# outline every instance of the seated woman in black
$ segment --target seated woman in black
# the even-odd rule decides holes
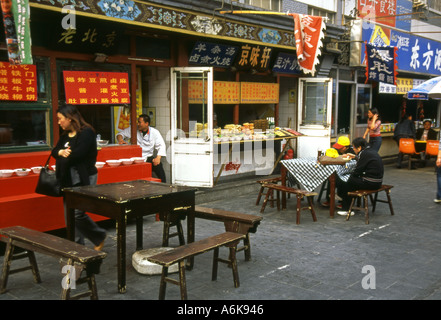
[[[351,199],[347,194],[348,192],[357,190],[366,189],[371,190],[380,188],[382,184],[382,180],[384,172],[384,168],[382,160],[378,153],[374,149],[370,148],[368,142],[360,137],[353,140],[353,149],[357,155],[358,160],[355,168],[347,182],[339,181],[337,186],[338,194],[342,199],[342,211],[336,212],[341,215],[346,215],[350,207]]]

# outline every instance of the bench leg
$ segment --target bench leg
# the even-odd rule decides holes
[[[166,279],[168,275],[168,267],[163,267],[162,270],[161,278],[160,282],[159,299],[160,300],[164,300],[165,298],[166,288],[167,282],[166,284]]]
[[[358,198],[353,197],[351,203],[346,217],[346,221],[348,221],[350,217],[353,206],[356,200],[356,199],[358,200],[360,199],[357,197]]]
[[[212,281],[216,281],[217,279],[218,264],[219,258],[219,248],[217,247],[215,248],[214,249],[213,257],[212,274]]]
[[[300,224],[301,205],[301,201],[302,199],[301,195],[297,194],[297,198],[296,215],[296,224]]]
[[[4,260],[0,282],[0,294],[3,294],[6,290],[7,282],[9,274],[10,266],[12,261],[12,257],[14,249],[14,246],[12,245],[12,241],[10,238],[7,244],[5,253],[4,258]]]
[[[270,188],[269,187],[265,197],[261,208],[260,213],[263,213],[265,209],[266,205],[268,201],[269,196],[272,194],[272,189]]]
[[[163,237],[162,246],[164,247],[168,247],[169,243],[170,222],[166,221],[164,221],[163,228]]]
[[[233,273],[233,277],[234,283],[235,288],[238,288],[240,285],[239,276],[237,267],[236,250],[236,246],[234,246],[229,248],[230,252],[230,260],[232,268]]]
[[[244,241],[245,250],[245,261],[250,261],[251,259],[251,248],[249,234],[248,232],[246,235],[246,238],[242,241]]]
[[[364,195],[363,198],[365,214],[365,224],[369,224],[369,215],[368,200],[368,196],[366,195]]]
[[[95,275],[93,274],[88,277],[88,283],[89,289],[91,293],[91,295],[90,299],[93,300],[98,300],[98,295],[96,283]]]
[[[264,186],[262,185],[261,185],[258,195],[256,202],[256,205],[259,205],[262,194],[264,190]]]
[[[392,215],[394,215],[394,211],[393,208],[390,194],[390,190],[385,190],[387,198],[388,203],[390,208],[391,214]]]
[[[187,293],[186,282],[185,269],[186,267],[185,260],[181,260],[180,262],[179,260],[179,274],[180,288],[181,300],[187,300]],[[165,295],[165,290],[164,293]]]
[[[307,196],[307,200],[310,208],[311,214],[313,218],[313,221],[316,222],[317,220],[313,204],[313,196],[309,196],[308,198]]]

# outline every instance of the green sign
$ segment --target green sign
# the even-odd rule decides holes
[[[18,49],[18,60],[13,64],[33,64],[32,57],[31,45],[30,28],[30,24],[29,20],[30,16],[30,9],[28,0],[16,0],[12,2],[12,11],[14,19],[16,31],[16,38]],[[9,49],[9,39],[8,41],[8,51]]]

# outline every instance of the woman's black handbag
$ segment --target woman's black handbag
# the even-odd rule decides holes
[[[56,172],[54,170],[50,170],[49,163],[51,155],[49,157],[45,165],[40,172],[39,178],[35,192],[41,194],[48,196],[57,197],[61,197],[62,193],[60,183],[56,176]]]

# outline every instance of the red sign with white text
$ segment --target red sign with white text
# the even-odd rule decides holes
[[[65,90],[66,103],[75,105],[98,104],[130,104],[130,90],[129,86],[128,73],[114,72],[82,71],[63,71]]]
[[[6,62],[0,62],[0,100],[19,101],[37,101],[37,84],[36,65],[12,65]]]
[[[358,0],[358,5],[359,17],[370,20],[373,23],[379,23],[387,25],[395,28],[396,22],[395,17],[397,13],[397,0]]]

